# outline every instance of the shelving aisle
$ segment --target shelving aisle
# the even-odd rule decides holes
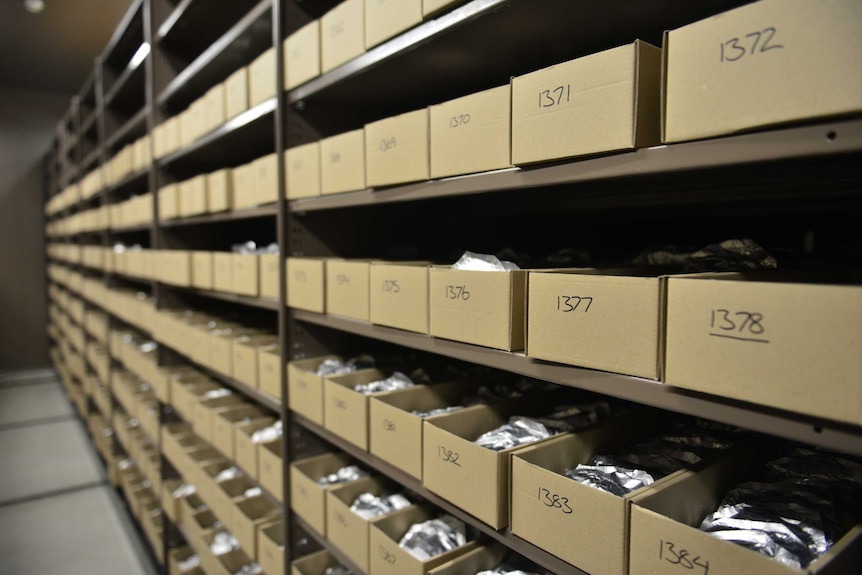
[[[67,399],[56,376],[47,369],[38,373],[26,372],[0,374],[0,459],[3,463],[3,471],[0,475],[0,529],[4,533],[0,546],[0,572],[24,575],[43,573],[65,573],[71,575],[98,573],[124,573],[139,575],[154,575],[157,570],[122,502],[114,491],[81,423]]]

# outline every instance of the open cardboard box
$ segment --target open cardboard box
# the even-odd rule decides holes
[[[258,353],[259,349],[278,343],[278,337],[273,335],[245,335],[237,338],[233,341],[233,362],[232,375],[234,379],[251,387],[258,388]]]
[[[270,493],[278,502],[283,502],[283,465],[282,461],[283,443],[283,437],[273,441],[261,444],[258,444],[258,453],[260,485]]]
[[[210,391],[216,390],[222,387],[208,378],[202,376],[191,381],[186,378],[175,378],[171,380],[171,393],[173,400],[173,409],[186,421],[193,422],[195,415],[195,406],[203,395]]]
[[[496,544],[494,545],[477,547],[458,557],[444,564],[429,571],[428,575],[475,575],[482,571],[493,569],[501,564],[501,563],[511,551],[502,545]]]
[[[203,400],[199,402],[195,405],[194,419],[193,423],[195,433],[204,440],[212,444],[213,442],[213,424],[216,413],[233,408],[237,406],[246,403],[242,395],[231,393],[232,394]]]
[[[213,420],[212,444],[230,459],[236,460],[236,430],[241,425],[261,420],[266,417],[266,412],[256,405],[250,404],[238,404],[215,413]]]
[[[280,289],[280,270],[283,260],[279,254],[261,254],[259,257],[259,294],[261,298],[279,299]]]
[[[291,562],[291,575],[323,575],[327,568],[341,565],[329,552],[322,550],[310,554]]]
[[[284,566],[285,543],[284,522],[280,520],[275,522],[259,526],[257,540],[258,544],[256,554],[257,560],[260,565],[262,570],[268,575],[284,575],[285,571]]]
[[[252,560],[244,549],[235,550],[218,556],[214,555],[209,546],[212,542],[216,534],[216,532],[205,537],[204,541],[206,545],[205,549],[198,549],[201,560],[201,566],[208,575],[234,575],[246,565],[252,562]]]
[[[258,545],[258,528],[262,525],[270,522],[279,517],[282,509],[265,496],[261,495],[236,501],[232,510],[233,517],[232,524],[232,531],[239,542],[242,549],[248,550],[253,556],[257,551]]]
[[[370,266],[370,319],[372,323],[425,334],[429,333],[429,262],[394,263],[390,262],[372,262]]]
[[[328,359],[336,359],[343,360],[344,358],[334,355],[322,356],[291,361],[287,365],[288,406],[293,411],[305,417],[318,425],[324,425],[324,378],[315,374],[319,364]]]
[[[180,564],[186,561],[193,556],[198,554],[195,550],[187,546],[173,548],[168,551],[168,575],[204,575],[200,568],[196,568],[185,570],[180,570]]]
[[[328,313],[367,322],[370,318],[370,298],[369,294],[370,280],[370,261],[354,260],[339,260],[334,259],[326,261],[326,273],[328,280],[326,286],[326,308]]]
[[[259,390],[280,401],[282,395],[281,386],[281,368],[280,343],[272,343],[274,344],[258,347],[257,350],[257,370],[258,378],[257,382]]]
[[[179,499],[173,496],[174,491],[184,484],[183,479],[167,479],[162,483],[161,490],[161,506],[165,514],[173,523],[178,524],[180,521],[180,503]]]
[[[258,444],[252,441],[252,435],[257,431],[272,426],[275,422],[274,417],[262,417],[238,426],[235,431],[235,460],[238,466],[250,477],[256,480],[259,478],[258,457]]]
[[[205,492],[209,494],[209,503],[214,512],[222,521],[227,529],[236,535],[236,527],[235,516],[233,512],[235,506],[238,502],[246,497],[246,492],[255,487],[254,483],[244,476],[240,476],[218,482],[211,477],[210,481],[211,485]]]
[[[211,510],[205,510],[192,514],[184,523],[185,529],[189,544],[198,551],[205,543],[205,539],[212,534],[220,525],[220,521]]]
[[[293,462],[290,467],[290,508],[321,536],[326,536],[326,493],[329,488],[316,485],[319,479],[345,466],[352,464],[351,458],[343,453],[329,453]]]
[[[369,534],[370,552],[370,573],[377,575],[425,575],[432,569],[476,548],[477,543],[470,541],[458,548],[422,561],[415,557],[408,551],[400,547],[398,543],[412,525],[430,520],[439,516],[440,512],[428,506],[411,506],[372,521]]]
[[[209,509],[205,503],[197,493],[193,493],[179,500],[179,511],[178,515],[179,523],[185,527],[188,528],[193,517],[201,511]]]

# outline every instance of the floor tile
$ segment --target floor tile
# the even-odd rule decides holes
[[[0,426],[63,416],[71,416],[73,411],[58,382],[50,384],[39,384],[5,388],[0,388]]]

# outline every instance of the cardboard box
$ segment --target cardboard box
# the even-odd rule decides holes
[[[249,108],[249,72],[247,67],[242,67],[229,76],[225,82],[225,109],[227,118],[232,118],[245,111]],[[273,62],[271,74],[274,76],[275,66]]]
[[[175,116],[168,119],[160,125],[163,126],[163,149],[164,155],[168,155],[178,150],[181,146],[182,139],[180,131],[181,131],[181,121],[179,116]]]
[[[659,380],[661,366],[662,322],[666,280],[658,277],[601,271],[603,270],[574,270],[534,271],[529,273],[527,339],[527,356],[539,359]]]
[[[207,212],[207,181],[205,175],[201,175],[185,181],[179,183],[180,210],[180,216],[185,217],[202,214]]]
[[[265,298],[278,299],[280,292],[280,267],[283,260],[279,254],[262,254],[258,256],[259,258],[259,292],[260,297]]]
[[[651,146],[660,142],[660,110],[661,50],[639,40],[633,43],[580,58],[512,79],[512,163],[518,165]]]
[[[324,575],[327,568],[340,566],[339,562],[327,551],[322,550],[307,555],[291,563],[291,575]]]
[[[251,554],[257,551],[258,538],[258,528],[263,524],[268,523],[275,519],[280,513],[279,507],[273,504],[267,497],[260,495],[242,500],[236,503],[233,510],[234,520],[234,527],[233,532],[240,544],[241,548],[250,550]]]
[[[211,444],[213,443],[213,423],[216,412],[233,407],[244,402],[243,397],[237,394],[229,395],[204,400],[195,404],[193,425],[195,434],[205,441]]]
[[[201,548],[199,546],[203,545],[206,538],[215,532],[215,527],[218,521],[215,515],[209,510],[205,510],[196,513],[192,516],[189,519],[185,524],[189,542],[196,550]]]
[[[767,273],[763,274],[703,274],[668,278],[665,381],[671,385],[857,425],[862,424],[862,389],[858,384],[862,361],[858,354],[847,354],[849,342],[856,341],[862,323],[862,289],[859,285],[814,283],[829,278]],[[858,278],[844,278],[855,284]]]
[[[358,496],[364,493],[370,493],[378,497],[397,493],[404,490],[393,487],[392,483],[376,478],[364,477],[347,485],[333,487],[327,494],[327,539],[346,555],[354,563],[368,573],[371,549],[369,539],[371,521],[362,517],[351,510],[351,506]]]
[[[801,120],[862,111],[862,78],[857,72],[862,66],[862,41],[857,33],[862,25],[862,8],[854,0],[829,0],[814,5],[803,0],[763,0],[666,33],[664,42],[666,53],[664,65],[664,142],[675,142],[722,135]]]
[[[212,444],[227,457],[232,460],[236,460],[236,431],[239,426],[265,417],[266,413],[256,406],[248,404],[238,404],[226,409],[217,411],[213,416]]]
[[[527,272],[523,270],[507,272],[454,270],[447,266],[432,266],[429,271],[429,295],[430,334],[434,336],[509,351],[524,349],[525,299]]]
[[[177,184],[170,184],[160,188],[158,193],[159,211],[159,216],[160,220],[167,220],[177,218],[180,214],[180,208]]]
[[[199,289],[212,290],[214,286],[214,253],[206,251],[191,251],[192,263],[192,270],[191,285]]]
[[[398,2],[387,3],[370,0],[365,0],[365,48],[369,49],[421,23],[423,18],[422,5],[422,0],[402,0]]]
[[[259,296],[259,256],[256,254],[240,254],[238,253],[233,255],[234,278],[233,291],[238,294],[253,297]]]
[[[360,55],[365,52],[364,8],[365,0],[345,0],[327,13],[320,21],[321,51],[321,71],[325,73]]]
[[[226,83],[221,83],[212,87],[204,96],[206,108],[206,119],[207,131],[210,131],[222,125],[228,119],[226,107]]]
[[[326,282],[326,301],[325,308],[328,313],[365,321],[370,321],[370,300],[369,293],[370,271],[370,262],[366,261],[333,260],[326,261],[326,277],[330,280]]]
[[[317,258],[295,258],[289,257],[286,261],[287,292],[286,299],[288,307],[321,313],[325,313],[325,259]]]
[[[184,546],[170,549],[168,553],[168,575],[200,575],[203,573],[199,567],[185,570],[180,570],[180,564],[186,561],[192,556],[198,554],[191,547]]]
[[[208,575],[234,575],[238,572],[245,566],[253,561],[243,550],[236,550],[217,556],[213,554],[209,549],[209,545],[212,541],[214,534],[206,537],[204,541],[206,547],[204,551],[199,551],[201,559],[201,566]]]
[[[417,263],[401,264],[372,262],[370,268],[370,322],[377,324],[427,334],[429,329],[429,269],[427,263]]]
[[[254,184],[255,204],[260,205],[276,202],[278,199],[278,159],[276,154],[274,153],[256,159],[252,164],[254,173]]]
[[[271,426],[275,423],[275,419],[271,417],[262,417],[249,422],[238,425],[235,431],[235,460],[238,466],[250,477],[257,481],[259,480],[258,461],[258,444],[254,442],[252,438],[254,433],[260,430]]]
[[[507,85],[473,94],[430,107],[430,178],[436,178],[473,173],[511,167],[511,87]]]
[[[351,463],[351,459],[344,453],[328,453],[293,462],[290,467],[290,505],[292,510],[320,535],[326,536],[326,491],[330,488],[317,485],[317,480]]]
[[[259,347],[257,349],[257,358],[258,386],[261,391],[277,399],[281,399],[281,366],[280,345],[276,343],[271,345]]]
[[[213,289],[219,291],[234,292],[234,254],[229,252],[212,252],[213,262]]]
[[[225,168],[206,175],[207,201],[207,208],[209,213],[214,213],[226,211],[233,209],[233,185],[232,170]]]
[[[369,398],[381,394],[377,393],[366,395],[353,390],[355,386],[385,379],[393,374],[391,370],[366,369],[342,375],[328,377],[323,379],[324,395],[324,427],[336,435],[364,450],[368,451],[368,425],[369,409],[368,404]]]
[[[422,4],[423,12],[423,16],[427,17],[445,9],[450,9],[456,5],[462,3],[464,0],[423,0]]]
[[[370,554],[370,573],[377,575],[425,575],[432,569],[446,563],[459,556],[474,549],[477,545],[471,540],[463,546],[422,561],[421,561],[397,544],[412,525],[432,519],[440,514],[427,507],[411,506],[375,520],[371,524],[369,539],[371,549],[376,551]]]
[[[227,529],[233,532],[235,525],[234,508],[237,502],[245,498],[245,493],[256,486],[246,476],[240,476],[218,482],[214,480],[219,471],[215,471],[207,475],[207,480],[210,495],[205,497],[209,502],[215,513],[222,521]]]
[[[278,88],[276,84],[276,59],[275,48],[270,48],[259,56],[249,65],[248,70],[249,83],[248,92],[248,107],[251,108],[267,100],[276,96],[278,92]]]
[[[233,341],[233,368],[232,375],[234,379],[251,387],[258,388],[258,348],[266,347],[278,342],[278,337],[270,335],[249,336],[245,335],[237,338]]]
[[[343,359],[338,356],[330,355],[291,361],[287,365],[287,383],[289,403],[289,409],[305,417],[317,425],[324,426],[324,403],[323,378],[315,373],[319,365],[326,359]]]
[[[232,171],[233,209],[238,209],[256,206],[257,196],[255,185],[256,181],[255,175],[254,164],[250,163],[234,167]]]
[[[314,20],[293,33],[284,41],[283,50],[285,90],[290,90],[320,75],[321,71],[320,34],[320,24],[319,20]]]
[[[263,572],[269,575],[284,575],[285,571],[285,565],[284,560],[285,548],[284,525],[283,520],[269,525],[260,526],[258,535],[257,560],[260,565]]]
[[[373,122],[365,126],[366,183],[370,187],[378,187],[430,179],[430,160],[429,113],[427,108]]]
[[[321,140],[320,145],[321,185],[321,195],[362,190],[366,188],[365,155],[365,142],[364,129],[359,129]],[[350,0],[356,3],[360,0]]]
[[[259,471],[261,487],[265,488],[278,502],[283,502],[283,462],[282,458],[283,446],[283,439],[280,438],[274,441],[258,444]]]
[[[320,142],[313,142],[308,144],[290,148],[285,153],[286,198],[290,199],[317,196],[321,194],[321,179]]]

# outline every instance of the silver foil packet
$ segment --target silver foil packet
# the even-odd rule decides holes
[[[317,480],[317,485],[322,486],[329,486],[354,481],[362,477],[369,476],[368,472],[355,465],[343,467],[334,473],[324,476]]]
[[[256,575],[262,573],[262,569],[259,564],[253,561],[253,562],[246,564],[236,571],[235,575]]]
[[[410,506],[410,502],[407,498],[400,494],[386,495],[379,497],[367,492],[361,494],[355,499],[350,508],[352,512],[367,520],[382,515]]]
[[[184,483],[177,488],[172,492],[172,497],[176,499],[183,498],[193,494],[196,492],[195,486],[191,484]]]
[[[360,370],[374,367],[375,363],[374,358],[368,355],[360,355],[345,361],[335,358],[326,359],[318,365],[314,372],[317,376],[325,377],[350,373]]]
[[[243,494],[244,498],[249,498],[261,495],[263,492],[261,487],[256,486],[246,490]]]
[[[537,572],[533,571],[527,571],[513,567],[507,564],[504,564],[490,570],[484,570],[475,574],[478,575],[541,575]]]
[[[395,372],[390,376],[382,380],[375,381],[364,384],[359,384],[354,387],[354,391],[367,395],[380,392],[398,390],[412,387],[416,385],[410,377],[400,372]]]
[[[346,568],[342,566],[337,566],[333,567],[329,567],[325,570],[323,575],[352,575],[352,572]]]
[[[217,389],[211,390],[204,393],[201,397],[201,401],[206,400],[233,395],[233,391],[227,388],[219,388]]]
[[[217,556],[223,555],[239,548],[239,542],[234,536],[227,532],[222,531],[215,534],[210,545],[210,550]]]
[[[214,479],[215,482],[218,483],[239,477],[243,474],[241,472],[237,467],[233,466],[223,470],[216,475]]]
[[[456,263],[452,265],[451,269],[456,270],[483,271],[511,271],[520,269],[514,262],[502,261],[493,255],[475,253],[470,251],[466,251]]]
[[[412,525],[399,542],[399,546],[421,561],[425,560],[460,547],[466,544],[466,528],[463,522],[449,515],[443,515],[438,518]]]
[[[653,483],[655,478],[644,470],[623,468],[609,463],[605,465],[606,459],[596,456],[589,465],[580,464],[575,469],[565,469],[563,475],[573,480],[618,496],[623,496],[636,490]]]
[[[418,417],[423,418],[431,417],[431,416],[448,413],[459,410],[465,408],[462,406],[451,406],[449,407],[433,409],[428,411],[413,411],[412,414]]]
[[[198,554],[193,554],[183,560],[179,560],[177,564],[180,572],[185,572],[191,570],[195,568],[200,567],[200,558]]]
[[[283,425],[281,421],[277,421],[271,426],[260,429],[252,433],[251,440],[254,443],[267,443],[277,439],[283,435]]]

